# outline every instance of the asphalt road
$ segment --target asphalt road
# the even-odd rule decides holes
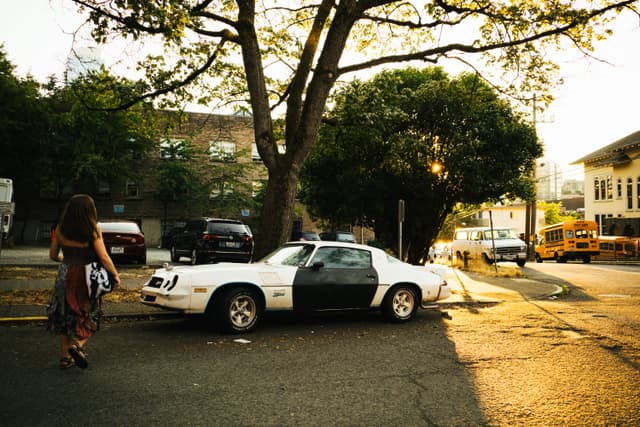
[[[57,338],[46,333],[40,323],[0,324],[0,416],[4,424],[14,426],[141,425],[306,425],[547,426],[640,425],[640,308],[640,270],[636,267],[546,263],[527,265],[524,274],[571,287],[571,294],[555,298],[531,298],[517,291],[521,283],[492,278],[493,287],[509,291],[509,298],[493,304],[467,304],[449,307],[450,320],[433,311],[420,311],[416,321],[401,325],[385,323],[379,313],[331,314],[303,317],[282,314],[268,316],[257,332],[242,336],[223,335],[199,318],[180,318],[157,320],[109,320],[89,344],[90,368],[58,370]]]

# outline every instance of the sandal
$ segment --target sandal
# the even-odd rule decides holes
[[[60,360],[59,365],[60,369],[66,369],[74,366],[75,365],[75,361],[74,360],[71,356],[66,356],[68,357],[62,357]]]
[[[75,344],[68,348],[69,353],[75,362],[75,363],[79,368],[84,369],[88,367],[88,363],[84,349],[80,346]]]

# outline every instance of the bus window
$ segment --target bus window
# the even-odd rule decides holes
[[[571,230],[566,230],[566,238],[571,239],[573,238],[573,231]]]

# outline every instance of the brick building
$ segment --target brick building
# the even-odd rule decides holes
[[[181,119],[168,135],[160,139],[156,149],[147,158],[140,160],[141,179],[136,182],[126,179],[111,183],[99,182],[95,188],[66,188],[61,202],[54,197],[54,192],[43,185],[38,196],[29,198],[17,206],[13,230],[13,238],[17,243],[34,244],[48,243],[51,229],[57,221],[65,201],[74,193],[85,192],[93,196],[97,206],[100,219],[122,219],[133,220],[139,223],[150,246],[158,245],[163,230],[178,221],[195,216],[221,216],[244,220],[249,223],[255,219],[256,212],[251,205],[251,196],[244,193],[258,186],[266,177],[266,169],[262,164],[254,143],[252,117],[240,115],[216,115],[196,113],[183,113]],[[209,194],[198,203],[188,202],[162,203],[157,196],[158,174],[156,173],[165,152],[171,146],[179,146],[187,143],[194,149],[193,166],[204,179],[205,189]],[[224,208],[230,204],[223,202],[234,198],[234,206],[243,205],[238,199],[247,200],[247,206],[232,212]],[[160,112],[162,116],[170,113]]]

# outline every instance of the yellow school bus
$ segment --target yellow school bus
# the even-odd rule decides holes
[[[544,227],[539,230],[535,254],[536,261],[540,263],[544,260],[555,260],[556,262],[563,263],[569,260],[581,260],[585,263],[591,262],[591,257],[599,254],[598,224],[594,221],[584,220],[577,220],[575,221],[567,221]]]
[[[623,236],[617,236],[603,235],[599,237],[599,247],[600,253],[597,259],[610,260],[637,258],[638,254],[638,248],[639,238],[635,238]]]

